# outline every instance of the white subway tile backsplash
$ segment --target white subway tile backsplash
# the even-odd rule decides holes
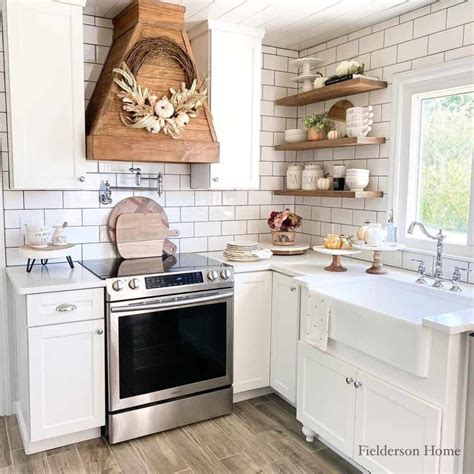
[[[352,58],[359,54],[359,43],[358,39],[353,41],[347,42],[337,46],[336,51],[336,60],[339,61]]]
[[[446,29],[446,10],[441,10],[441,11],[424,16],[421,17],[414,20],[414,36],[415,38],[428,35]]]
[[[380,31],[364,37],[359,40],[359,54],[362,54],[383,48],[384,44],[384,31]]]
[[[4,205],[4,209],[23,209],[24,206],[23,201],[23,192],[21,191],[9,191],[9,190],[4,192],[3,197]]]
[[[410,40],[413,36],[413,21],[411,21],[389,28],[385,30],[384,43],[385,46],[390,46]]]
[[[193,206],[191,207],[181,207],[181,222],[192,222],[209,221],[209,207]],[[179,208],[177,208],[179,212]]]
[[[63,207],[62,192],[60,191],[24,191],[24,205],[26,209],[38,209],[55,208],[59,208]]]
[[[465,23],[472,22],[474,18],[474,15],[472,1],[466,1],[447,9],[447,28],[451,28]]]
[[[206,222],[196,222],[194,225],[194,233],[196,237],[209,236],[217,236],[221,235],[221,228],[222,230],[221,222],[215,222],[210,221]]]
[[[374,51],[371,54],[371,69],[378,68],[391,64],[395,63],[397,60],[397,46],[392,46],[386,48]]]
[[[235,235],[246,234],[247,232],[247,222],[244,220],[235,220],[233,221],[223,221],[222,224],[222,235]]]
[[[99,203],[99,196],[98,192],[92,191],[63,191],[64,205],[65,208],[97,208]],[[117,199],[117,193],[114,193],[114,199]]]
[[[62,225],[64,222],[68,222],[68,226],[81,226],[83,222],[82,221],[82,209],[53,209],[55,210],[45,209],[45,225],[54,226]]]
[[[459,47],[463,45],[463,37],[464,31],[462,26],[460,26],[455,28],[447,30],[431,35],[430,35],[429,39],[428,54],[432,54],[452,49]]]
[[[194,191],[168,191],[166,194],[166,206],[189,206],[194,205]]]
[[[224,191],[223,194],[223,205],[246,205],[248,200],[248,196],[247,191]]]
[[[229,220],[233,220],[235,215],[235,210],[234,206],[220,206],[216,207],[209,207],[209,219],[217,221]]]
[[[207,245],[207,237],[199,237],[197,238],[184,238],[180,239],[180,253],[200,252],[204,252],[208,250]]]

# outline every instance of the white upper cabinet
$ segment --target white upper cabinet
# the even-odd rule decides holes
[[[10,185],[12,189],[70,189],[81,188],[85,169],[84,93],[82,2],[74,2],[5,0],[3,16],[4,27],[7,98],[9,135]]]
[[[209,21],[202,26],[190,31],[190,37],[194,56],[201,75],[209,79],[208,83],[210,107],[218,140],[220,144],[220,162],[215,164],[197,164],[191,166],[191,188],[229,189],[257,189],[259,184],[260,136],[261,64],[261,46],[264,30],[226,24],[221,22]]]

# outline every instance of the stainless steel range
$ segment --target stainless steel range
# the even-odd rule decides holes
[[[114,443],[230,413],[232,404],[233,304],[233,292],[234,280],[232,268],[214,260],[195,254],[182,254],[175,257],[128,260],[121,261],[113,259],[84,261],[83,265],[106,282],[108,398],[107,436],[110,442]]]

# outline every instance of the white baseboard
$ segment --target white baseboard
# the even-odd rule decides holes
[[[263,387],[265,388],[256,389],[238,393],[233,395],[233,403],[237,403],[243,401],[261,396],[263,396],[274,392],[272,388],[270,387]]]
[[[91,439],[97,438],[101,436],[101,428],[94,428],[62,436],[56,437],[34,442],[30,442],[28,432],[23,415],[21,411],[20,405],[18,402],[14,402],[14,406],[25,453],[28,455],[56,448]]]

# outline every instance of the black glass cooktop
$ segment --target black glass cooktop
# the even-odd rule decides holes
[[[225,264],[213,259],[197,254],[190,253],[186,254],[178,254],[175,256],[172,255],[161,257],[134,259],[126,259],[115,258],[92,260],[85,260],[80,263],[98,277],[103,279],[141,275],[152,275],[154,274],[196,270],[224,266]]]

